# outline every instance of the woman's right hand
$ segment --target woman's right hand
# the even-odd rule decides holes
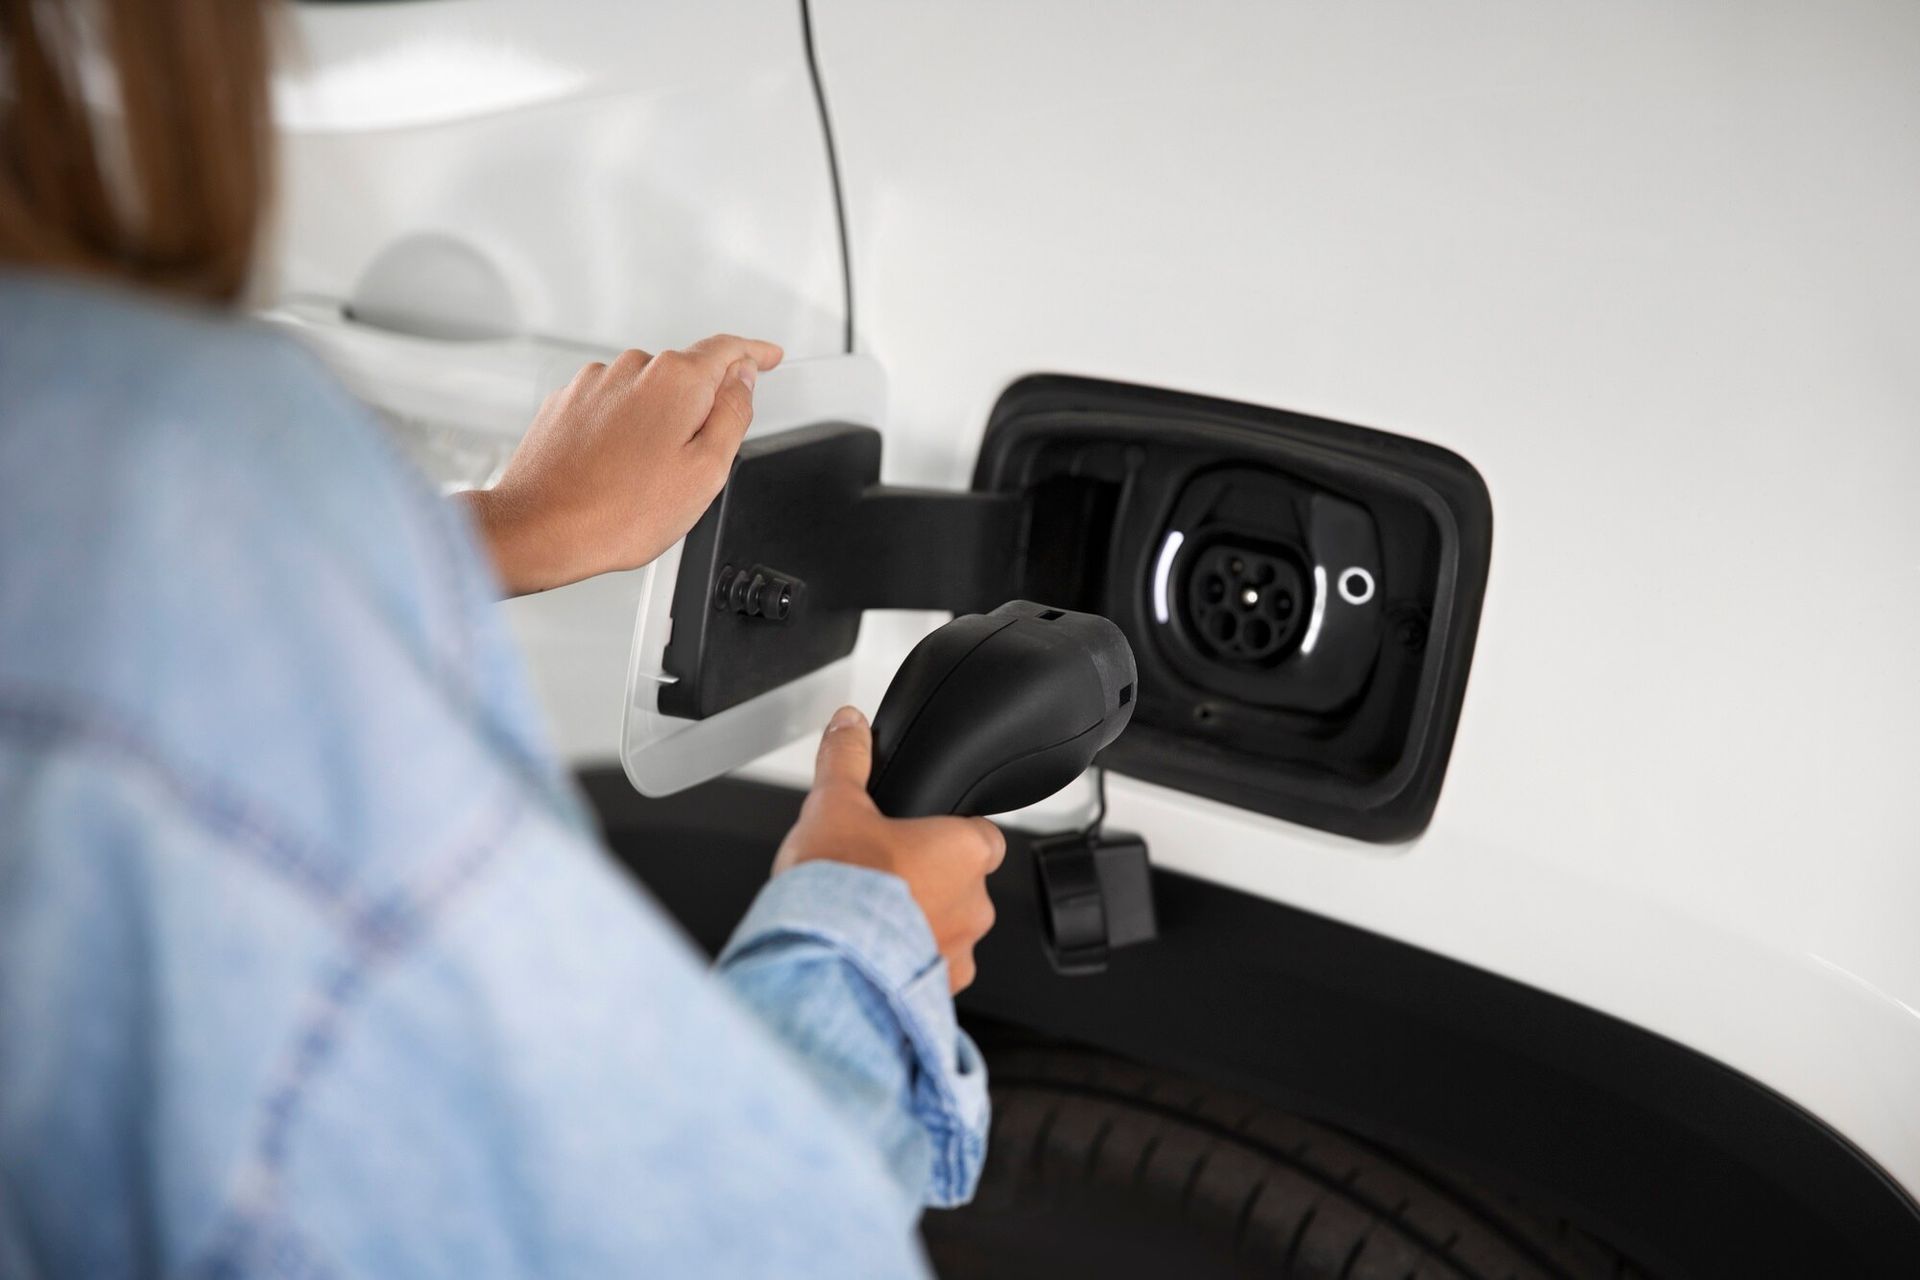
[[[996,826],[982,818],[942,817],[894,819],[882,815],[866,791],[872,757],[871,730],[864,716],[855,707],[842,707],[831,719],[818,750],[814,783],[797,822],[781,845],[772,868],[775,875],[807,861],[831,860],[888,872],[903,879],[926,917],[949,972],[951,990],[956,993],[968,986],[975,976],[974,947],[993,925],[995,916],[985,879],[1004,860],[1005,836]]]
[[[509,595],[521,595],[648,563],[688,532],[722,487],[749,423],[757,374],[779,364],[783,351],[773,343],[720,335],[659,355],[631,349],[607,364],[589,364],[565,387],[548,398],[493,488],[464,495]]]

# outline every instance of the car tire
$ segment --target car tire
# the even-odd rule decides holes
[[[994,1114],[987,1165],[977,1196],[967,1207],[927,1214],[922,1230],[936,1273],[945,1280],[1156,1276],[1278,1276],[1333,1280],[1623,1280],[1647,1275],[1623,1256],[1569,1223],[1531,1215],[1506,1199],[1333,1129],[1218,1088],[1087,1050],[1055,1044],[986,1041]]]

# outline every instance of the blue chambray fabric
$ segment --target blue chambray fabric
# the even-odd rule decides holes
[[[492,607],[495,585],[466,526],[404,465],[376,426],[299,348],[231,319],[47,279],[0,274],[0,1276],[882,1276],[924,1273],[913,1227],[921,1205],[962,1202],[979,1177],[987,1118],[984,1067],[955,1020],[927,924],[898,878],[848,866],[810,863],[768,884],[713,971],[597,847],[590,820],[544,740],[520,661]]]

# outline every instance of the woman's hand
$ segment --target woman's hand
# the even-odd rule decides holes
[[[890,819],[880,813],[866,791],[872,756],[871,731],[861,712],[849,706],[837,711],[824,734],[817,758],[815,780],[797,822],[781,845],[772,868],[775,875],[809,860],[832,860],[889,872],[902,878],[926,917],[949,972],[951,990],[956,993],[968,986],[975,976],[974,947],[993,925],[995,914],[986,886],[986,876],[999,866],[1005,854],[1005,835],[986,819],[953,817]]]
[[[752,391],[757,373],[778,365],[784,353],[776,344],[722,335],[655,356],[629,349],[609,364],[590,363],[564,388],[548,397],[494,488],[466,495],[507,593],[525,594],[648,563],[685,534],[719,492],[752,416]]]

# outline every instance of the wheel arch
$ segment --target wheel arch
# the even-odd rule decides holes
[[[1845,1137],[1777,1092],[1682,1045],[1576,1003],[1380,935],[1177,873],[1155,872],[1161,939],[1114,955],[1108,972],[1086,979],[1053,974],[1040,947],[1031,863],[1017,831],[993,887],[1000,921],[980,951],[980,980],[961,998],[963,1016],[1008,1023],[1226,1085],[1416,1157],[1452,1166],[1580,1224],[1665,1275],[1910,1275],[1920,1270],[1920,1212],[1909,1195]],[[798,810],[798,791],[729,779],[656,802],[635,796],[616,772],[585,777],[615,852],[704,945],[716,949],[763,878],[770,852]]]

